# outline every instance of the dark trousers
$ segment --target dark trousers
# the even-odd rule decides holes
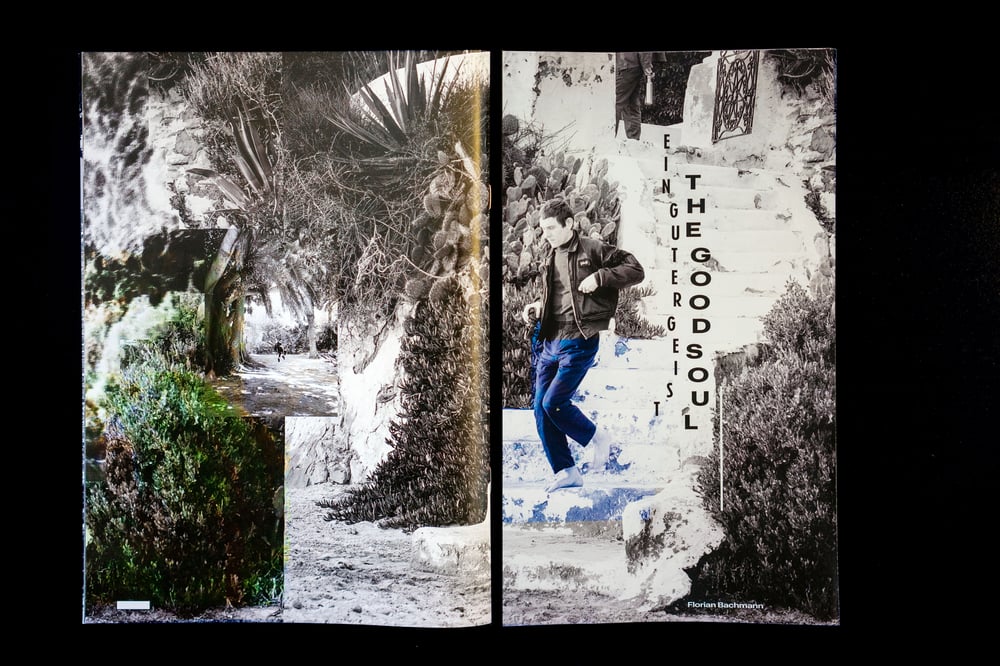
[[[644,75],[641,66],[618,70],[616,77],[616,118],[615,133],[617,137],[619,122],[625,122],[626,137],[632,139],[639,139],[641,131],[641,85]]]
[[[558,472],[575,464],[568,445],[567,436],[585,447],[596,433],[596,426],[570,400],[593,363],[598,349],[598,336],[587,339],[575,339],[544,341],[537,360],[534,405],[534,413],[538,432],[553,472]]]

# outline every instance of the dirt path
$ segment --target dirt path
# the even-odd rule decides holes
[[[279,362],[275,354],[251,356],[256,366],[247,368],[232,376],[221,378],[212,383],[232,404],[239,405],[248,414],[262,417],[273,423],[280,425],[280,420],[287,416],[333,416],[338,414],[338,388],[335,362],[329,358],[310,359],[306,354],[289,354]]]
[[[335,498],[348,490],[346,485],[322,484],[286,491],[286,559],[283,622],[415,627],[466,627],[490,623],[491,609],[489,578],[476,580],[419,571],[412,566],[412,535],[398,529],[383,529],[368,521],[352,525],[324,520],[325,511],[315,501]]]
[[[347,491],[348,486],[325,484],[286,489],[286,567],[284,600],[279,615],[282,623],[309,623],[430,627],[471,626],[490,622],[490,581],[468,581],[414,570],[410,563],[412,535],[399,530],[380,528],[370,522],[353,525],[324,520],[325,510],[315,502],[332,499]],[[256,366],[216,382],[217,388],[234,404],[240,405],[247,413],[265,418],[277,426],[287,416],[332,416],[338,414],[336,365],[330,358],[311,359],[304,355],[288,355],[279,362],[276,355],[253,355]]]

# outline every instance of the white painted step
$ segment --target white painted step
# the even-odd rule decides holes
[[[624,545],[620,538],[620,528],[612,529],[593,523],[569,524],[556,525],[504,525],[502,535],[503,586],[505,590],[574,591],[592,591],[616,596],[623,585],[622,572],[626,570]],[[598,531],[602,526],[605,533]]]
[[[713,209],[749,212],[763,212],[780,209],[783,199],[775,190],[740,187],[714,186],[699,186],[697,193],[699,198],[704,197],[706,201],[706,208]],[[667,205],[677,202],[679,213],[685,214],[688,196],[693,191],[679,188],[672,181],[670,193],[663,192],[661,182],[653,187],[653,203]]]
[[[779,296],[786,291],[787,278],[779,273],[744,273],[711,271],[711,283],[698,289],[714,297],[755,296]],[[645,270],[645,278],[641,286],[651,286],[657,293],[642,300],[647,301],[664,296],[669,300],[671,292],[677,290],[686,291],[696,287],[691,284],[691,273],[701,269],[697,264],[679,264],[675,268],[654,268]],[[677,270],[677,284],[672,284],[672,270]]]
[[[758,251],[754,252],[722,251],[713,244],[706,245],[711,252],[711,262],[706,264],[716,270],[723,272],[770,273],[797,277],[805,274],[806,259],[801,249],[797,251]],[[663,246],[655,247],[654,265],[649,268],[666,269],[676,265],[673,259],[674,255],[670,248]]]
[[[628,339],[616,335],[606,338],[602,338],[595,361],[595,367],[627,369],[632,368],[649,370],[654,369],[664,369],[671,366],[670,354],[671,344],[668,339]]]
[[[664,178],[671,179],[671,191],[676,193],[699,192],[708,187],[719,187],[767,190],[777,187],[790,187],[798,185],[790,175],[758,168],[742,169],[735,167],[686,162],[675,159],[673,155],[668,155],[666,172],[663,157],[644,157],[636,160],[642,173],[645,177],[658,183]],[[695,188],[691,189],[691,180],[688,176],[700,176],[694,181]]]
[[[717,208],[711,205],[713,199],[706,197],[705,212],[696,207],[693,213],[687,213],[686,198],[677,202],[678,213],[672,216],[672,204],[677,200],[663,201],[658,197],[651,203],[656,222],[657,233],[665,243],[675,242],[671,236],[671,225],[681,225],[679,235],[686,232],[688,222],[700,222],[702,236],[713,239],[719,234],[740,231],[766,231],[787,230],[789,226],[789,214],[779,210],[768,210]],[[688,243],[696,241],[682,237],[678,240]]]
[[[640,310],[651,324],[665,325],[668,317],[680,318],[703,317],[710,319],[716,317],[762,317],[768,313],[779,296],[772,294],[743,294],[731,296],[720,295],[707,288],[675,287],[680,297],[680,306],[676,305],[671,292],[665,292],[644,299],[645,310]],[[697,296],[697,303],[707,302],[707,307],[697,311],[691,309],[689,303]]]
[[[589,464],[591,453],[584,447],[571,443],[570,447],[578,467],[585,472],[584,477],[588,484],[594,482],[604,485],[631,486],[655,486],[663,483],[681,463],[681,448],[670,441],[672,436],[663,441],[651,444],[616,438],[611,457],[606,469],[593,471]],[[536,438],[529,440],[502,440],[502,473],[504,492],[514,485],[532,484],[543,489],[551,480],[553,474],[540,441]]]

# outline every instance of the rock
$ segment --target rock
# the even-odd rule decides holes
[[[829,218],[836,218],[836,195],[830,192],[822,192],[820,195],[820,201]]]
[[[814,245],[817,253],[820,258],[825,258],[829,256],[829,244],[828,235],[824,232],[820,232],[815,235],[814,241]]]
[[[335,440],[337,417],[285,417],[286,470],[285,483],[288,488],[302,488],[307,486],[331,481],[330,469],[336,458]]]
[[[644,608],[649,609],[667,606],[689,594],[692,582],[684,570],[694,567],[702,557],[716,549],[723,542],[724,532],[703,506],[701,498],[693,491],[693,478],[685,481],[680,480],[656,495],[628,505],[622,515],[623,536],[625,541],[627,568],[630,578],[623,596],[637,597]],[[697,474],[695,468],[689,474]]]
[[[812,138],[810,144],[810,149],[822,154],[827,158],[832,156],[836,146],[836,141],[835,136],[826,126],[821,126],[814,130],[812,134]]]
[[[178,153],[187,156],[189,162],[195,155],[200,147],[187,130],[181,130],[177,135],[175,139],[174,150]]]
[[[489,524],[488,520],[476,525],[447,527],[426,527],[417,529],[413,534],[412,565],[416,570],[456,576],[466,576],[478,579],[488,579],[490,575],[490,539]]]
[[[190,185],[186,174],[180,174],[174,181],[174,187],[175,191],[182,194],[187,194],[190,190]]]
[[[474,525],[446,527],[423,527],[414,531],[412,539],[412,565],[416,570],[467,577],[480,580],[488,580],[491,574],[491,559],[490,506],[488,501],[485,521]],[[487,498],[491,497],[489,485],[487,491]]]

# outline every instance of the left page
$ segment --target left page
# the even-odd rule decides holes
[[[83,622],[278,622],[430,627],[476,626],[490,622],[488,399],[488,146],[489,54],[478,52],[170,52],[84,53],[82,59],[82,240],[85,419]]]

